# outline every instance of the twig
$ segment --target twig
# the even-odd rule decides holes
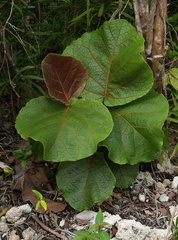
[[[159,218],[158,219],[158,214],[159,214],[157,202],[156,198],[155,197],[155,201],[156,213],[156,221],[158,225],[160,225]]]
[[[65,233],[71,237],[73,238],[77,235],[67,230],[61,229],[58,224],[57,222],[58,216],[52,212],[50,212],[50,216],[53,222],[55,227],[56,227],[56,229],[61,231]]]
[[[114,11],[110,19],[111,20],[115,19],[116,15],[119,13],[122,8],[123,4],[122,0],[119,0],[118,8]]]
[[[143,34],[140,18],[139,9],[138,1],[137,0],[133,0],[133,4],[134,8],[135,16],[136,25],[138,33],[140,33],[142,36]]]
[[[40,221],[37,217],[33,216],[30,217],[32,218],[45,230],[62,239],[67,240],[68,240],[65,236],[56,232],[50,228],[48,227]]]
[[[123,9],[122,10],[122,11],[119,15],[119,19],[125,10],[130,0],[127,0],[127,1]]]
[[[172,24],[171,24],[167,21],[165,22],[171,27],[174,32],[176,36],[177,42],[178,40],[178,34],[176,30],[175,29]]]
[[[154,177],[156,180],[157,182],[157,177],[155,173],[154,166],[153,167],[154,163],[152,161],[151,163],[151,170],[154,176]]]
[[[172,60],[164,65],[170,65],[169,69],[171,69],[173,65],[177,60],[178,62],[178,58],[177,58],[173,60]]]
[[[2,36],[2,42],[4,49],[4,54],[1,67],[0,66],[0,70],[1,70],[4,64],[6,55],[7,53],[7,49],[5,36],[5,32],[6,26],[8,23],[12,15],[14,4],[14,0],[12,0],[11,5],[11,7],[9,15],[6,21],[4,26],[2,27],[2,31],[0,31],[0,32]]]
[[[11,5],[11,7],[9,15],[4,26],[4,30],[6,27],[6,26],[8,23],[12,15],[14,4],[14,0],[12,0]]]

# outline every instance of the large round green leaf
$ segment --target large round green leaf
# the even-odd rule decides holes
[[[71,105],[67,107],[59,102],[45,97],[38,97],[40,98],[33,99],[23,108],[21,110],[16,120],[16,128],[19,134],[25,139],[31,138],[32,139],[43,144],[44,154],[43,156],[44,160],[60,162],[61,161],[75,161],[85,157],[91,156],[97,149],[98,143],[106,138],[112,130],[113,124],[111,115],[107,108],[101,103],[93,100],[75,99],[71,99]]]
[[[63,195],[67,202],[74,208],[78,210],[89,209],[94,203],[102,201],[108,198],[112,192],[112,191],[115,186],[116,181],[102,154],[98,153],[90,157],[79,161],[74,162],[70,162],[60,163],[58,171],[56,178],[58,187],[63,193]]]
[[[151,89],[153,81],[152,72],[147,63],[145,62],[140,54],[144,49],[144,41],[142,37],[131,24],[124,20],[113,20],[104,23],[98,30],[90,33],[85,33],[82,37],[75,41],[73,41],[71,45],[64,50],[63,55],[72,56],[81,61],[86,68],[88,72],[89,77],[82,95],[88,99],[95,99],[103,102],[107,106],[115,106],[124,104],[136,99],[146,94]]]
[[[143,97],[121,107],[117,107],[110,109],[113,118],[114,124],[113,130],[106,140],[100,143],[101,146],[106,146],[109,151],[109,159],[116,163],[120,164],[124,164],[128,163],[133,165],[139,162],[151,161],[156,158],[159,151],[160,151],[163,143],[163,135],[164,135],[162,130],[163,124],[167,117],[168,111],[168,104],[166,100],[163,95],[160,95],[155,92],[151,92]]]

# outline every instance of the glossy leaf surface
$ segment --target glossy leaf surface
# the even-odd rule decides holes
[[[167,117],[168,111],[168,105],[167,100],[162,96],[164,95],[159,95],[155,92],[151,92],[143,97],[121,107],[117,107],[110,109],[113,118],[114,124],[113,130],[109,136],[99,145],[103,145],[107,147],[109,151],[109,159],[116,163],[120,164],[124,164],[128,163],[132,165],[141,162],[150,161],[157,157],[157,155],[161,149],[163,142],[163,135],[164,135],[162,130],[163,124]]]
[[[75,161],[91,155],[97,150],[98,143],[106,138],[113,128],[113,123],[111,115],[107,108],[101,103],[93,100],[75,99],[71,99],[71,105],[67,107],[58,101],[53,100],[45,97],[39,97],[28,102],[26,106],[22,108],[16,120],[16,128],[19,134],[25,139],[31,138],[32,139],[43,144],[44,153],[43,158],[44,160],[56,162],[65,161]]]
[[[102,201],[108,198],[112,191],[115,186],[115,179],[110,169],[104,159],[102,153],[98,153],[93,156],[79,161],[74,162],[70,162],[60,163],[58,171],[56,178],[58,187],[63,193],[63,195],[67,202],[74,208],[78,210],[89,209],[94,203]]]
[[[82,63],[87,69],[89,77],[86,83],[85,89],[82,93],[82,96],[88,99],[95,99],[103,102],[107,106],[112,106],[123,105],[144,95],[149,91],[152,86],[153,81],[152,72],[149,67],[140,54],[144,49],[144,41],[141,35],[137,33],[134,27],[125,20],[113,20],[104,23],[98,30],[90,33],[85,33],[82,37],[77,40],[72,42],[70,46],[66,48],[62,55],[72,56],[81,61]]]
[[[54,54],[50,53],[45,58],[42,63],[42,68],[44,77],[48,90],[48,92],[50,96],[63,102],[68,105],[69,105],[71,96],[72,97],[78,97],[83,89],[85,85],[86,77],[87,79],[87,74],[86,70],[81,63],[81,62],[72,57],[66,56],[62,56],[58,54]]]

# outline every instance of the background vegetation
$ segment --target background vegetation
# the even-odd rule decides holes
[[[0,96],[4,96],[14,98],[14,92],[16,101],[20,96],[28,100],[32,97],[37,96],[39,92],[44,93],[39,82],[42,81],[41,70],[41,60],[50,52],[61,53],[71,41],[78,38],[86,31],[92,31],[99,27],[104,21],[109,20],[112,14],[118,7],[118,1],[90,0],[82,1],[84,0],[54,0],[50,1],[44,0],[9,0],[7,1],[1,1],[0,8],[0,14],[1,18],[0,25]],[[177,30],[178,12],[177,14],[178,5],[177,1],[171,1],[168,5],[167,40],[169,47],[167,59],[168,64],[166,68],[177,66],[178,50],[178,41]],[[120,18],[125,18],[134,25],[135,23],[132,1],[123,1],[123,5],[119,15]]]

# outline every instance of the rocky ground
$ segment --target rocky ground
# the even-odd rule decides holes
[[[127,189],[122,189],[116,188],[110,197],[104,202],[96,204],[88,211],[79,212],[73,209],[65,202],[60,191],[56,188],[54,175],[57,168],[57,164],[41,162],[36,162],[30,154],[27,158],[27,164],[23,168],[21,164],[24,157],[15,158],[15,153],[26,147],[28,143],[20,138],[16,133],[13,126],[9,106],[6,106],[1,109],[1,117],[2,115],[0,134],[0,219],[0,239],[9,240],[18,240],[22,239],[27,240],[48,239],[73,239],[75,230],[86,230],[94,221],[98,208],[102,209],[105,219],[109,224],[105,230],[110,234],[110,238],[114,240],[136,240],[151,239],[159,240],[178,239],[178,230],[176,227],[176,219],[178,219],[178,174],[177,155],[170,161],[170,155],[177,141],[177,135],[170,135],[172,147],[168,153],[164,154],[163,159],[161,160],[146,164],[141,164],[140,168],[141,170],[135,183]],[[37,196],[31,191],[34,189],[40,189],[44,199],[49,207],[46,212],[41,206],[36,212],[35,205],[38,200]],[[4,172],[4,167],[12,167],[12,172]]]

